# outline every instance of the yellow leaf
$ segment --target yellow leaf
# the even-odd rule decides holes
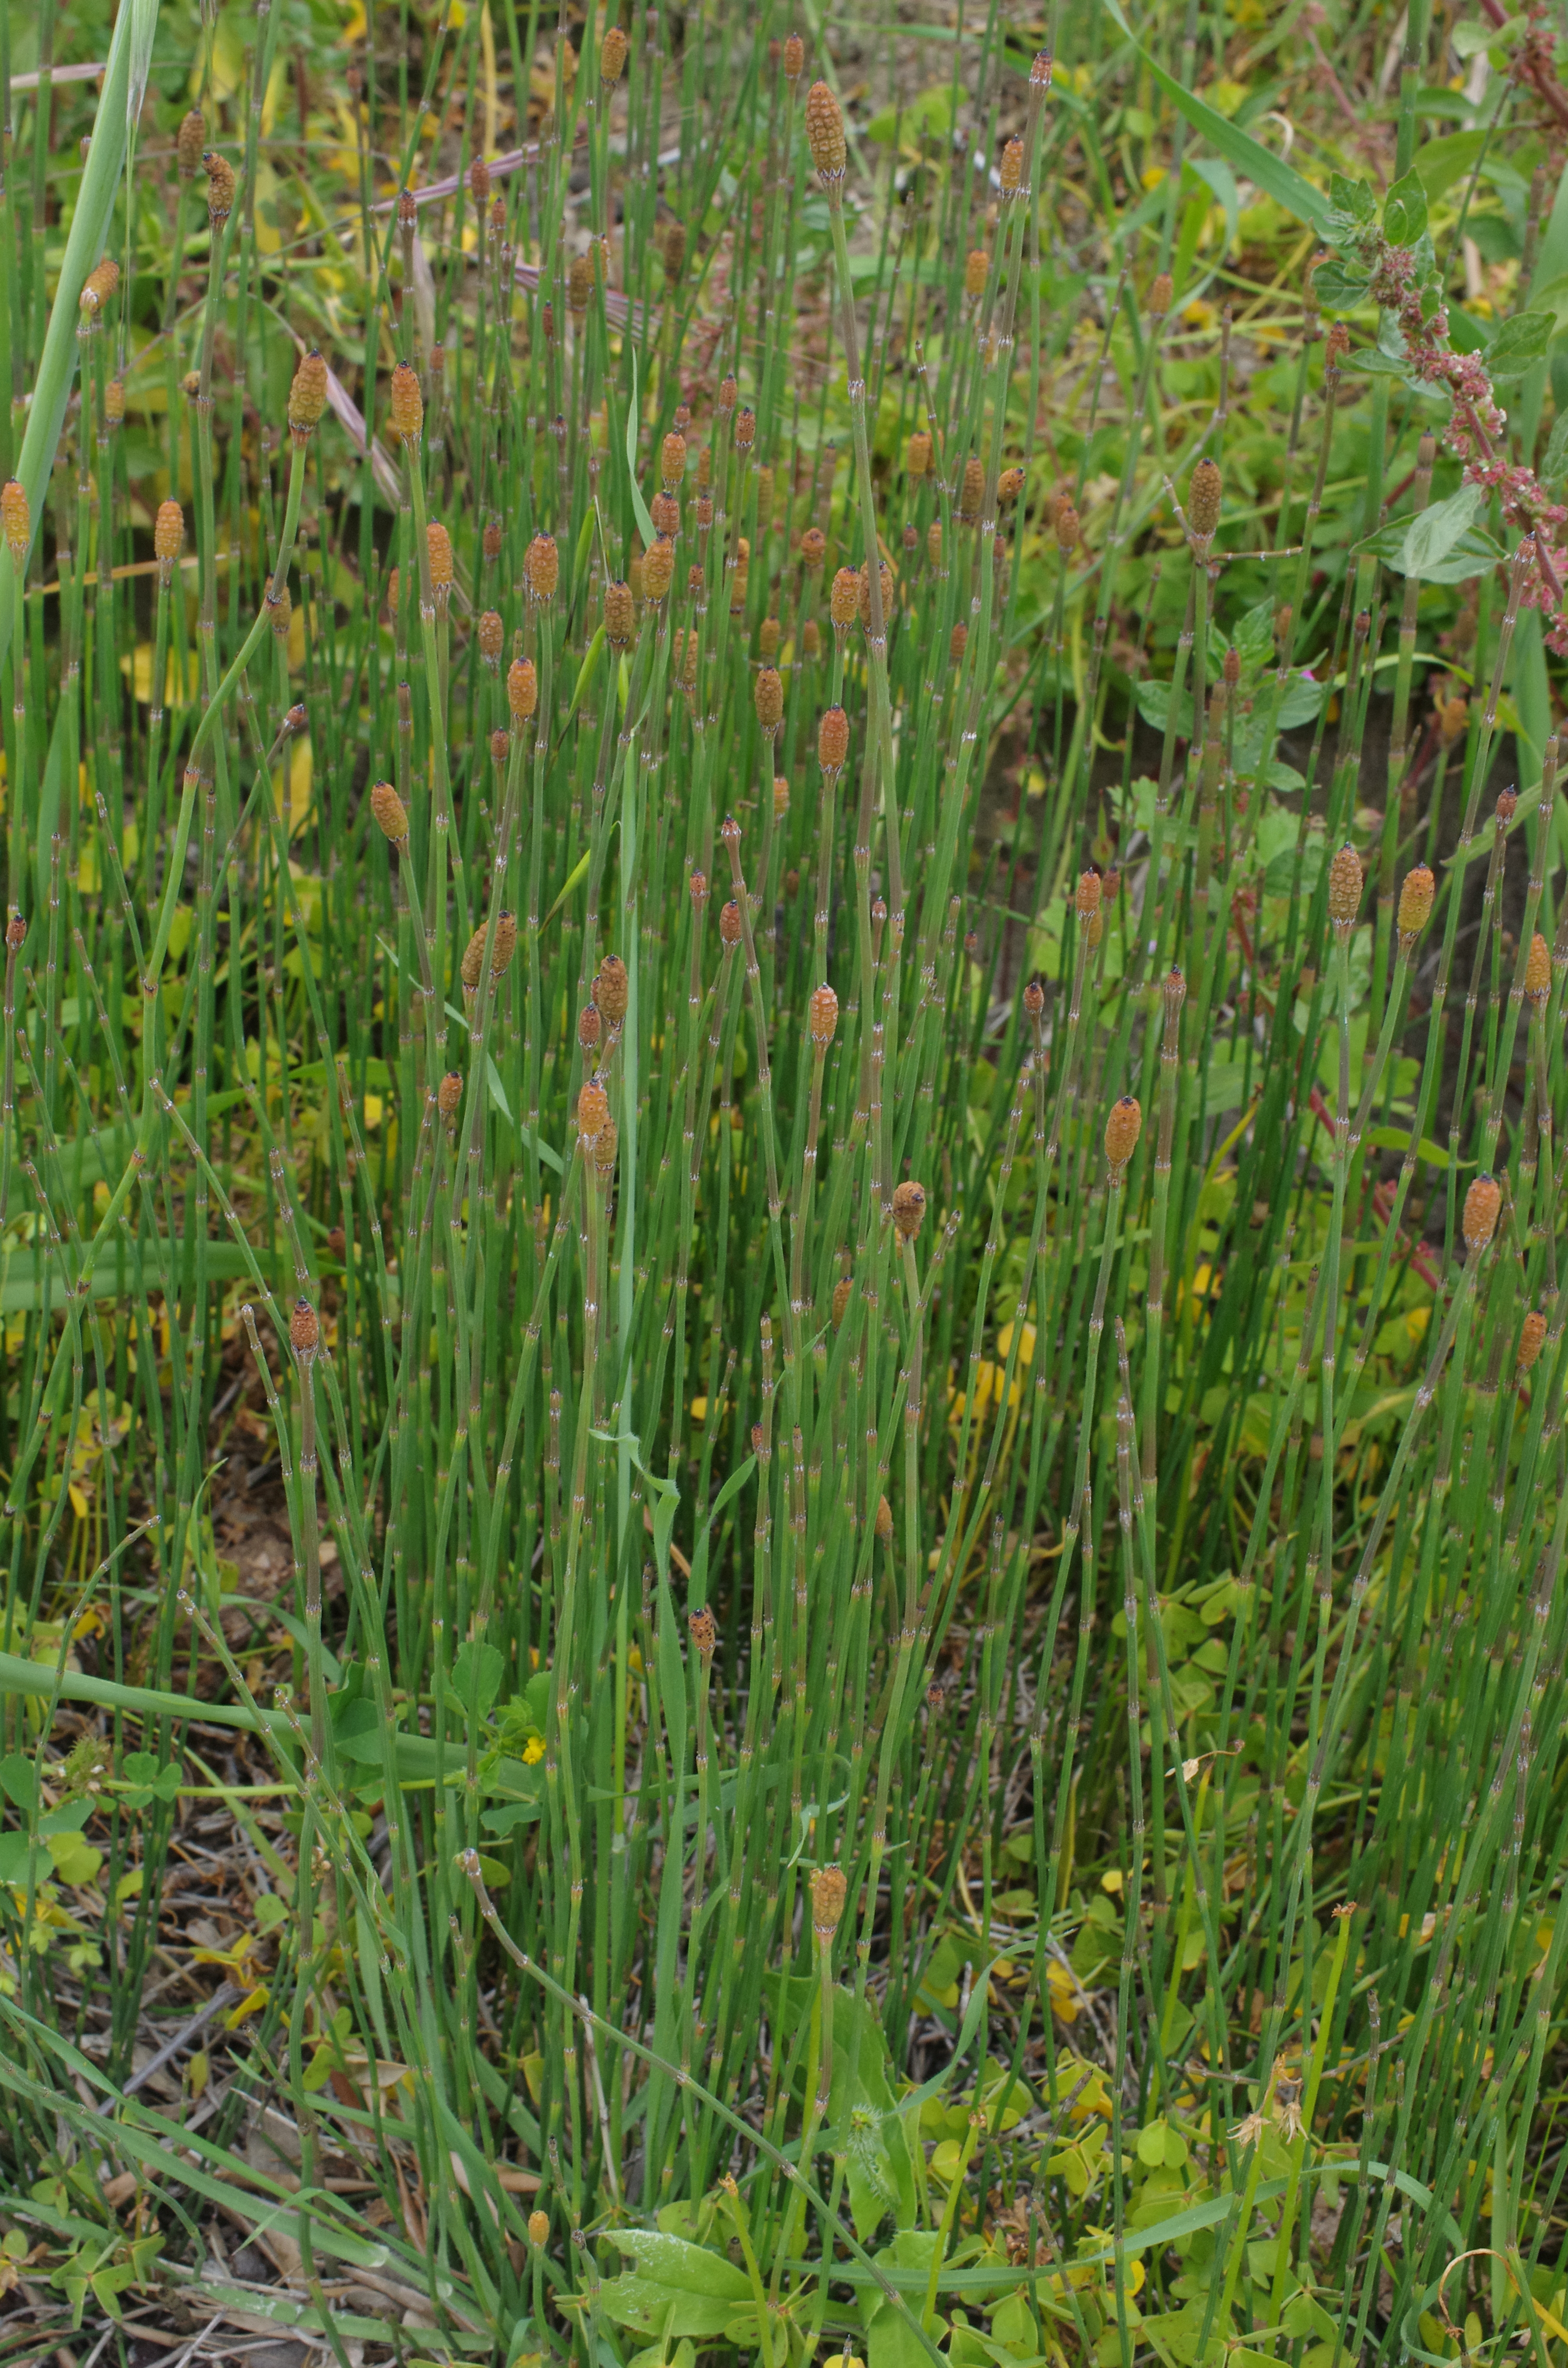
[[[199,684],[199,656],[193,649],[187,652],[185,693],[180,692],[177,652],[171,645],[166,652],[165,706],[172,708],[182,706],[195,699]],[[141,704],[152,703],[153,650],[151,642],[139,643],[133,653],[120,656],[120,672],[131,681],[134,698]]]
[[[224,2019],[224,2028],[231,2031],[235,2029],[246,2019],[257,2011],[267,2003],[269,1994],[266,1986],[261,1985],[242,1998]]]
[[[380,1126],[384,1113],[384,1104],[381,1096],[367,1091],[364,1101],[364,1123],[367,1129],[373,1129]]]

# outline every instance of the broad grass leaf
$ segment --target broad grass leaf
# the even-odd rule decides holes
[[[1157,85],[1187,121],[1233,168],[1322,238],[1329,233],[1331,208],[1325,197],[1255,138],[1183,86],[1136,39],[1117,0],[1100,0]]]

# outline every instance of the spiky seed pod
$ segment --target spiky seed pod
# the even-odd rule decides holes
[[[454,578],[454,561],[449,534],[446,527],[438,521],[429,521],[426,528],[426,547],[431,587],[439,605],[449,594]]]
[[[838,1013],[838,1000],[832,987],[824,984],[812,992],[809,1004],[809,1030],[813,1045],[824,1053],[831,1045],[835,1029]]]
[[[199,108],[192,108],[182,119],[177,131],[176,143],[176,169],[179,179],[187,182],[193,179],[200,163],[206,142],[204,116]]]
[[[549,2237],[550,2225],[547,2214],[541,2210],[536,2210],[529,2215],[528,2223],[528,2233],[530,2244],[537,2249],[542,2248]]]
[[[754,702],[757,721],[764,734],[771,737],[780,726],[783,714],[783,687],[781,677],[777,669],[770,666],[764,666],[759,670],[754,689]]]
[[[1080,918],[1086,920],[1099,912],[1102,901],[1103,888],[1099,875],[1091,870],[1085,870],[1079,875],[1074,893],[1074,908]]]
[[[1538,1360],[1545,1339],[1548,1326],[1546,1315],[1539,1311],[1531,1311],[1526,1315],[1522,1325],[1516,1370],[1517,1378],[1522,1379],[1528,1373]]]
[[[802,628],[801,638],[802,655],[809,661],[815,661],[821,655],[821,632],[815,619],[806,620]]]
[[[1434,874],[1426,865],[1419,865],[1407,874],[1402,886],[1397,911],[1397,926],[1407,952],[1426,925],[1431,912],[1435,892]]]
[[[195,404],[201,396],[201,380],[199,370],[194,369],[185,373],[180,381],[181,392],[188,403]]]
[[[453,1070],[443,1076],[437,1092],[437,1107],[441,1117],[449,1121],[456,1113],[460,1104],[463,1089],[463,1078],[460,1071]]]
[[[844,118],[836,99],[824,82],[814,82],[806,95],[806,142],[823,188],[832,188],[844,179],[844,169],[850,158],[844,136]]]
[[[892,1543],[893,1533],[893,1521],[891,1507],[885,1496],[880,1496],[874,1516],[874,1530],[876,1537],[884,1543]]]
[[[1001,472],[998,480],[997,495],[999,507],[1009,508],[1017,501],[1024,487],[1025,472],[1022,467],[1014,466]]]
[[[781,635],[780,620],[775,615],[771,614],[763,620],[758,632],[758,643],[759,655],[767,665],[771,666],[776,659]]]
[[[853,1292],[853,1281],[849,1276],[840,1278],[834,1290],[832,1300],[832,1321],[835,1330],[840,1327]]]
[[[301,1296],[296,1300],[290,1320],[290,1341],[294,1353],[302,1360],[309,1360],[315,1353],[319,1345],[319,1325],[317,1315],[307,1298]]]
[[[619,25],[613,24],[606,31],[600,48],[599,67],[601,82],[608,87],[612,87],[619,83],[625,67],[629,48],[628,36]]]
[[[836,632],[846,632],[855,620],[858,609],[859,596],[859,571],[842,566],[835,575],[830,591],[829,605],[830,620]]]
[[[857,611],[863,628],[869,632],[871,620],[869,591],[870,582],[869,566],[863,566],[858,573]],[[885,561],[879,564],[881,605],[884,625],[891,620],[893,604],[894,582],[892,569]]]
[[[841,706],[834,706],[825,711],[819,724],[818,747],[819,765],[825,774],[836,775],[842,768],[847,756],[849,729],[846,712]]]
[[[803,42],[799,33],[793,33],[783,41],[781,56],[782,70],[786,78],[792,84],[798,80],[803,69],[804,60]]]
[[[472,159],[469,169],[468,185],[476,207],[482,215],[490,199],[492,182],[491,169],[487,160],[482,155]]]
[[[604,1087],[595,1079],[591,1079],[583,1086],[578,1098],[577,1117],[579,1134],[585,1143],[593,1143],[603,1128],[609,1123],[609,1105]]]
[[[1359,907],[1363,885],[1362,864],[1354,848],[1347,842],[1335,853],[1329,869],[1327,903],[1329,918],[1337,934],[1346,934],[1354,923]]]
[[[675,494],[686,473],[686,437],[677,435],[673,427],[659,449],[659,475],[666,494]]]
[[[15,566],[18,573],[25,567],[31,533],[30,509],[26,493],[19,482],[14,479],[7,482],[0,492],[0,524]]]
[[[503,620],[499,613],[492,609],[482,613],[476,627],[476,640],[482,659],[491,672],[497,671],[505,643],[505,632]]]
[[[977,299],[983,295],[989,273],[989,257],[984,248],[976,248],[970,251],[966,256],[964,275],[964,292],[969,298]]]
[[[645,595],[642,554],[634,552],[628,562],[628,581],[635,602],[640,606],[643,601]]]
[[[732,949],[739,943],[742,934],[742,917],[738,903],[732,899],[722,907],[720,916],[720,932],[722,942],[726,948]]]
[[[369,795],[373,817],[388,841],[401,848],[407,843],[409,825],[406,811],[395,788],[390,781],[381,780],[373,785]]]
[[[1039,981],[1031,979],[1024,989],[1023,1000],[1026,1012],[1032,1020],[1038,1020],[1043,1012],[1044,1003],[1043,990]]]
[[[312,347],[300,360],[291,383],[287,408],[287,419],[292,440],[298,445],[306,441],[322,418],[328,394],[328,370],[324,359],[318,350]]]
[[[600,1042],[602,1031],[602,1022],[597,1008],[590,1003],[580,1009],[577,1026],[578,1044],[586,1053],[595,1053]]]
[[[394,566],[389,570],[385,596],[386,613],[395,623],[399,618],[400,599],[400,571]]]
[[[1151,285],[1148,306],[1151,316],[1156,320],[1162,319],[1169,313],[1173,298],[1173,281],[1170,272],[1161,271]]]
[[[1113,905],[1119,894],[1120,883],[1119,871],[1113,866],[1106,871],[1102,879],[1102,909]]]
[[[973,523],[978,520],[983,497],[984,483],[984,467],[978,456],[972,456],[966,463],[960,490],[959,517],[966,523]]]
[[[585,314],[593,285],[593,267],[591,259],[586,254],[578,254],[572,258],[567,276],[567,299],[569,311],[579,319]]]
[[[624,1019],[629,1002],[629,981],[625,962],[619,957],[612,954],[605,956],[592,984],[593,1000],[608,1024],[618,1027]]]
[[[953,626],[949,638],[949,663],[956,667],[961,666],[967,647],[968,634],[968,626],[960,621]]]
[[[1119,1177],[1136,1148],[1142,1129],[1142,1116],[1141,1105],[1135,1096],[1122,1096],[1113,1106],[1107,1121],[1104,1134],[1105,1156],[1114,1177]]]
[[[173,570],[180,555],[184,539],[184,521],[181,505],[171,497],[160,505],[154,522],[153,546],[158,566],[160,583],[166,588],[172,581]],[[0,509],[3,509],[3,496],[0,496]]]
[[[1532,936],[1526,962],[1524,980],[1524,994],[1534,1008],[1543,1008],[1551,988],[1551,951],[1544,936],[1537,931]]]
[[[643,586],[646,598],[656,605],[663,602],[670,590],[675,563],[675,545],[668,536],[660,535],[648,549],[642,560]]]
[[[919,550],[920,541],[918,530],[912,520],[905,524],[902,536],[903,547],[907,557],[913,559]]]
[[[1472,1254],[1485,1247],[1494,1234],[1501,1205],[1500,1188],[1491,1175],[1483,1173],[1472,1181],[1467,1192],[1463,1207],[1461,1229],[1466,1247]]]
[[[210,148],[202,151],[201,161],[209,178],[208,199],[210,222],[214,228],[222,225],[232,212],[235,191],[235,177],[232,165],[216,151]]]
[[[841,1919],[847,1894],[847,1881],[841,1868],[835,1863],[816,1869],[811,1879],[812,1917],[813,1932],[820,1941],[831,1941]]]
[[[526,585],[530,598],[538,604],[553,599],[559,582],[559,554],[554,537],[541,530],[531,539],[525,554],[524,568]]]
[[[409,364],[400,361],[392,370],[388,401],[388,417],[392,433],[408,448],[418,445],[423,427],[424,403],[417,375]]]
[[[286,586],[280,586],[275,591],[269,584],[265,596],[265,607],[271,630],[281,644],[287,643],[292,617],[291,598]]]
[[[1064,556],[1069,554],[1078,546],[1081,537],[1081,526],[1078,513],[1070,500],[1062,499],[1057,504],[1054,519],[1054,530],[1058,549]]]
[[[1085,939],[1088,949],[1093,951],[1097,950],[1102,941],[1104,933],[1104,910],[1097,909],[1087,917],[1085,925]]]
[[[119,266],[113,258],[105,256],[86,277],[78,301],[80,312],[89,323],[110,301],[118,287],[119,277]]]
[[[906,472],[911,479],[918,481],[930,472],[932,458],[932,438],[926,431],[919,430],[913,432],[908,442],[906,459]]]
[[[515,952],[517,936],[517,927],[515,914],[504,907],[497,916],[492,950],[491,969],[493,980],[501,977],[509,966]]]
[[[1196,464],[1189,481],[1187,516],[1192,535],[1202,541],[1211,538],[1219,525],[1222,495],[1222,478],[1218,463],[1206,456]]]
[[[510,747],[510,734],[505,728],[495,728],[489,734],[489,746],[493,762],[498,775],[505,772],[508,762]]]
[[[756,510],[759,530],[765,534],[770,529],[773,518],[775,499],[775,471],[766,464],[758,467],[756,480]]]
[[[1026,153],[1023,140],[1016,135],[1006,142],[1000,161],[999,178],[1001,195],[1005,199],[1016,197],[1022,188]]]
[[[530,657],[512,661],[507,676],[507,702],[514,724],[520,727],[528,723],[535,713],[538,702],[538,678],[534,662]]]
[[[927,562],[934,572],[941,573],[943,566],[943,543],[941,519],[933,519],[928,528],[926,537],[926,551]]]
[[[926,1198],[924,1187],[910,1178],[899,1184],[892,1194],[892,1212],[894,1227],[901,1243],[912,1243],[918,1233],[926,1212]]]
[[[603,597],[603,615],[607,641],[611,648],[619,652],[630,647],[634,632],[634,603],[630,584],[619,580],[613,580],[606,585]]]
[[[727,370],[719,381],[719,391],[713,399],[713,408],[720,419],[729,419],[740,397],[740,389],[736,386],[734,370]]]
[[[773,809],[776,821],[783,819],[789,814],[790,800],[788,780],[783,776],[776,776],[773,784]]]

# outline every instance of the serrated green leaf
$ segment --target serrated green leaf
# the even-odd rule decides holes
[[[1479,485],[1462,484],[1453,495],[1431,505],[1412,521],[1403,541],[1403,573],[1420,576],[1429,565],[1445,558],[1470,529],[1483,507],[1484,495]]]
[[[1393,245],[1406,248],[1414,246],[1427,228],[1427,199],[1420,176],[1413,171],[1403,176],[1392,186],[1383,202],[1382,226],[1385,238]]]
[[[1494,379],[1517,378],[1544,357],[1556,325],[1555,312],[1531,310],[1516,315],[1502,324],[1487,353],[1487,366]]]
[[[1370,272],[1366,267],[1348,262],[1335,255],[1331,255],[1318,265],[1312,276],[1312,287],[1316,301],[1324,310],[1339,312],[1356,310],[1367,301],[1370,284]]]

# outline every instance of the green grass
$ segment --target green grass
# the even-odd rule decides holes
[[[1465,41],[1414,6],[1403,75],[1387,10],[1335,6],[1314,34],[1355,103],[1347,122],[1299,36],[1261,11],[889,27],[785,72],[779,11],[631,12],[625,73],[601,79],[602,16],[358,14],[278,2],[201,28],[123,8],[106,87],[18,88],[0,221],[0,479],[15,477],[0,586],[7,947],[0,1148],[0,2359],[137,2360],[132,2329],[272,2323],[349,2358],[908,2368],[1568,2356],[1563,1686],[1562,871],[1556,737],[1562,274],[1549,65],[1467,97]],[[804,100],[821,71],[850,103],[844,182],[812,172]],[[140,35],[153,40],[150,96],[127,159],[119,100]],[[108,20],[70,16],[57,54],[109,56]]]

